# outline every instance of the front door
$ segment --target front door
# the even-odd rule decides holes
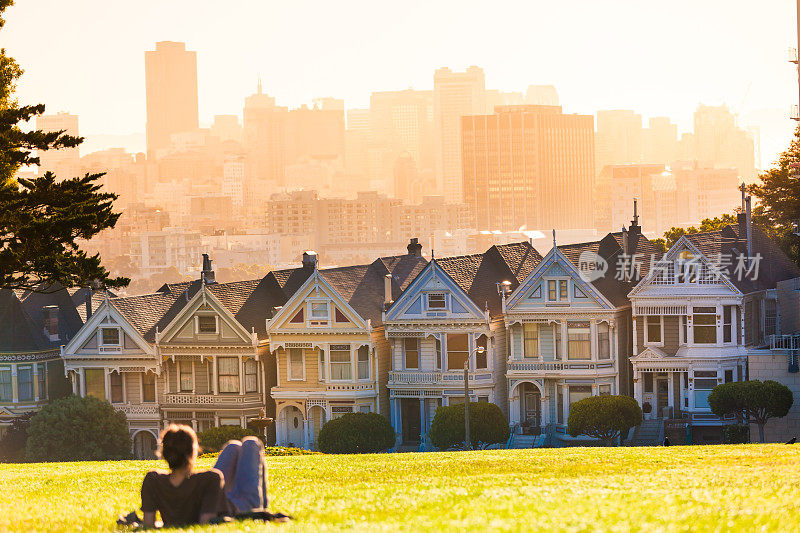
[[[539,392],[527,391],[524,394],[524,425],[527,430],[534,434],[538,434],[540,430],[541,420],[541,401]]]
[[[419,443],[421,431],[420,402],[418,399],[401,399],[402,436],[403,443],[408,444],[415,444]]]
[[[668,379],[657,379],[657,408],[656,417],[660,418],[664,417],[664,412],[665,408],[669,405],[668,401],[669,381]]]

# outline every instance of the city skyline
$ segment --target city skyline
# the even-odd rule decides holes
[[[632,109],[644,117],[669,116],[682,132],[691,130],[692,115],[698,104],[728,104],[744,126],[761,126],[761,166],[767,166],[787,144],[793,128],[787,109],[796,99],[794,72],[786,60],[795,33],[793,2],[774,3],[754,13],[742,3],[707,2],[681,9],[682,2],[659,8],[610,2],[564,6],[508,4],[494,16],[473,5],[456,10],[444,2],[424,11],[414,2],[401,13],[382,13],[379,6],[350,3],[347,7],[309,3],[263,7],[248,2],[216,14],[185,9],[184,1],[162,6],[146,2],[135,12],[97,2],[64,5],[47,1],[30,1],[10,8],[5,46],[26,68],[17,93],[23,102],[46,102],[49,114],[64,110],[80,116],[82,133],[116,135],[144,132],[144,52],[161,40],[185,41],[188,50],[198,51],[200,125],[210,125],[215,114],[241,114],[244,97],[252,93],[259,73],[264,81],[264,92],[276,97],[278,104],[296,108],[322,95],[344,99],[347,109],[367,107],[371,93],[384,90],[432,89],[434,71],[445,65],[458,72],[473,64],[485,70],[487,88],[522,91],[530,84],[555,84],[566,113],[592,113],[606,109]],[[61,62],[46,42],[38,42],[23,28],[38,26],[37,35],[51,34],[85,61]],[[84,35],[63,30],[75,22],[100,15],[108,23]],[[482,39],[467,38],[478,23],[496,27]],[[299,26],[315,36],[292,48]],[[58,16],[34,20],[45,7]],[[206,31],[211,20],[220,31]],[[97,72],[104,73],[104,82],[98,85]],[[316,16],[299,18],[310,9]],[[448,20],[445,33],[439,21]],[[303,21],[287,25],[279,20]],[[574,30],[564,33],[564,23]]]

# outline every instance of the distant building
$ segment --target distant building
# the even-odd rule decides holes
[[[37,155],[40,160],[38,174],[42,175],[48,171],[53,172],[58,178],[63,179],[75,177],[80,158],[79,147],[47,150],[38,151]],[[72,136],[79,136],[79,123],[78,116],[70,113],[59,113],[51,115],[39,115],[36,119],[36,129],[46,132],[54,132],[61,131]]]
[[[248,159],[248,176],[254,180],[270,180],[280,185],[284,184],[287,146],[286,136],[287,108],[276,106],[274,97],[263,94],[260,79],[257,92],[245,99],[244,114],[244,141]]]
[[[156,232],[143,232],[131,236],[130,258],[133,265],[140,273],[142,277],[148,277],[154,274],[160,273],[172,267],[183,273],[189,272],[200,264],[201,252],[201,237],[200,233],[179,228],[164,228],[164,230]]]
[[[434,123],[436,154],[437,159],[436,168],[438,188],[448,202],[463,202],[462,179],[461,135],[461,117],[469,115],[477,115],[485,112],[485,78],[483,70],[475,65],[462,72],[453,72],[448,68],[441,68],[434,73]]]
[[[564,114],[559,106],[509,106],[497,108],[496,114],[466,116],[462,118],[463,186],[465,201],[473,217],[473,227],[483,230],[516,230],[524,226],[529,229],[550,228],[571,229],[592,227],[592,199],[594,183],[594,139],[593,116]]]
[[[527,105],[544,105],[559,106],[559,97],[556,88],[551,85],[530,85],[525,93],[524,104]]]
[[[702,163],[719,168],[736,168],[745,181],[752,181],[755,177],[755,149],[752,134],[740,128],[736,124],[735,117],[729,110],[727,106],[712,106],[700,105],[694,115],[694,159]]]
[[[345,138],[345,167],[349,175],[356,177],[363,186],[356,189],[367,189],[369,185],[370,174],[369,169],[370,165],[369,154],[370,122],[370,109],[350,109],[346,111],[347,120]]]
[[[633,164],[642,162],[643,146],[643,138],[642,117],[631,110],[606,110],[597,112],[596,157],[596,163],[598,171],[607,165]]]
[[[292,164],[305,159],[339,159],[344,162],[345,150],[345,116],[343,108],[326,109],[319,107],[310,108],[304,106],[289,111],[286,120],[286,164]]]
[[[149,160],[155,158],[159,149],[166,148],[169,144],[171,134],[195,130],[199,125],[198,116],[197,59],[196,52],[186,50],[185,43],[179,42],[162,41],[156,43],[156,51],[145,51],[147,119],[146,129],[147,137],[147,152]]]
[[[643,145],[643,163],[652,163],[669,164],[678,159],[678,136],[677,125],[671,122],[668,117],[654,117],[649,119],[649,127],[644,130]]]

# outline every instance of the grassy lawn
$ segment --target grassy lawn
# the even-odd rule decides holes
[[[297,521],[266,528],[305,531],[348,530],[463,531],[490,530],[637,531],[753,530],[800,531],[800,514],[797,509],[800,486],[800,444],[650,448],[583,448],[382,455],[269,457],[271,510],[292,513]],[[114,462],[0,465],[0,531],[96,531],[113,529],[117,514],[138,507],[141,477],[158,462]],[[263,525],[250,522],[195,530],[263,530]],[[211,460],[203,460],[201,467],[210,466]]]

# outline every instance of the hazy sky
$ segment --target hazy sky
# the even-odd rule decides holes
[[[210,124],[214,114],[241,114],[244,96],[254,92],[259,72],[266,92],[275,96],[281,105],[296,106],[320,95],[344,98],[347,107],[367,107],[370,91],[432,87],[433,70],[443,65],[459,70],[473,64],[484,67],[488,88],[523,91],[530,84],[555,84],[566,112],[594,113],[598,109],[630,108],[648,117],[666,115],[678,122],[681,132],[691,128],[691,116],[698,103],[727,104],[747,123],[762,125],[762,159],[767,165],[788,142],[793,125],[786,117],[790,105],[797,103],[797,78],[786,52],[796,43],[795,2],[791,0],[674,0],[670,1],[632,0],[495,1],[437,0],[390,2],[381,0],[291,1],[242,0],[214,1],[19,0],[8,12],[0,43],[27,70],[17,91],[23,102],[44,102],[49,112],[69,111],[80,115],[81,133],[125,134],[145,131],[144,53],[160,40],[186,41],[188,49],[198,51],[200,124]]]

